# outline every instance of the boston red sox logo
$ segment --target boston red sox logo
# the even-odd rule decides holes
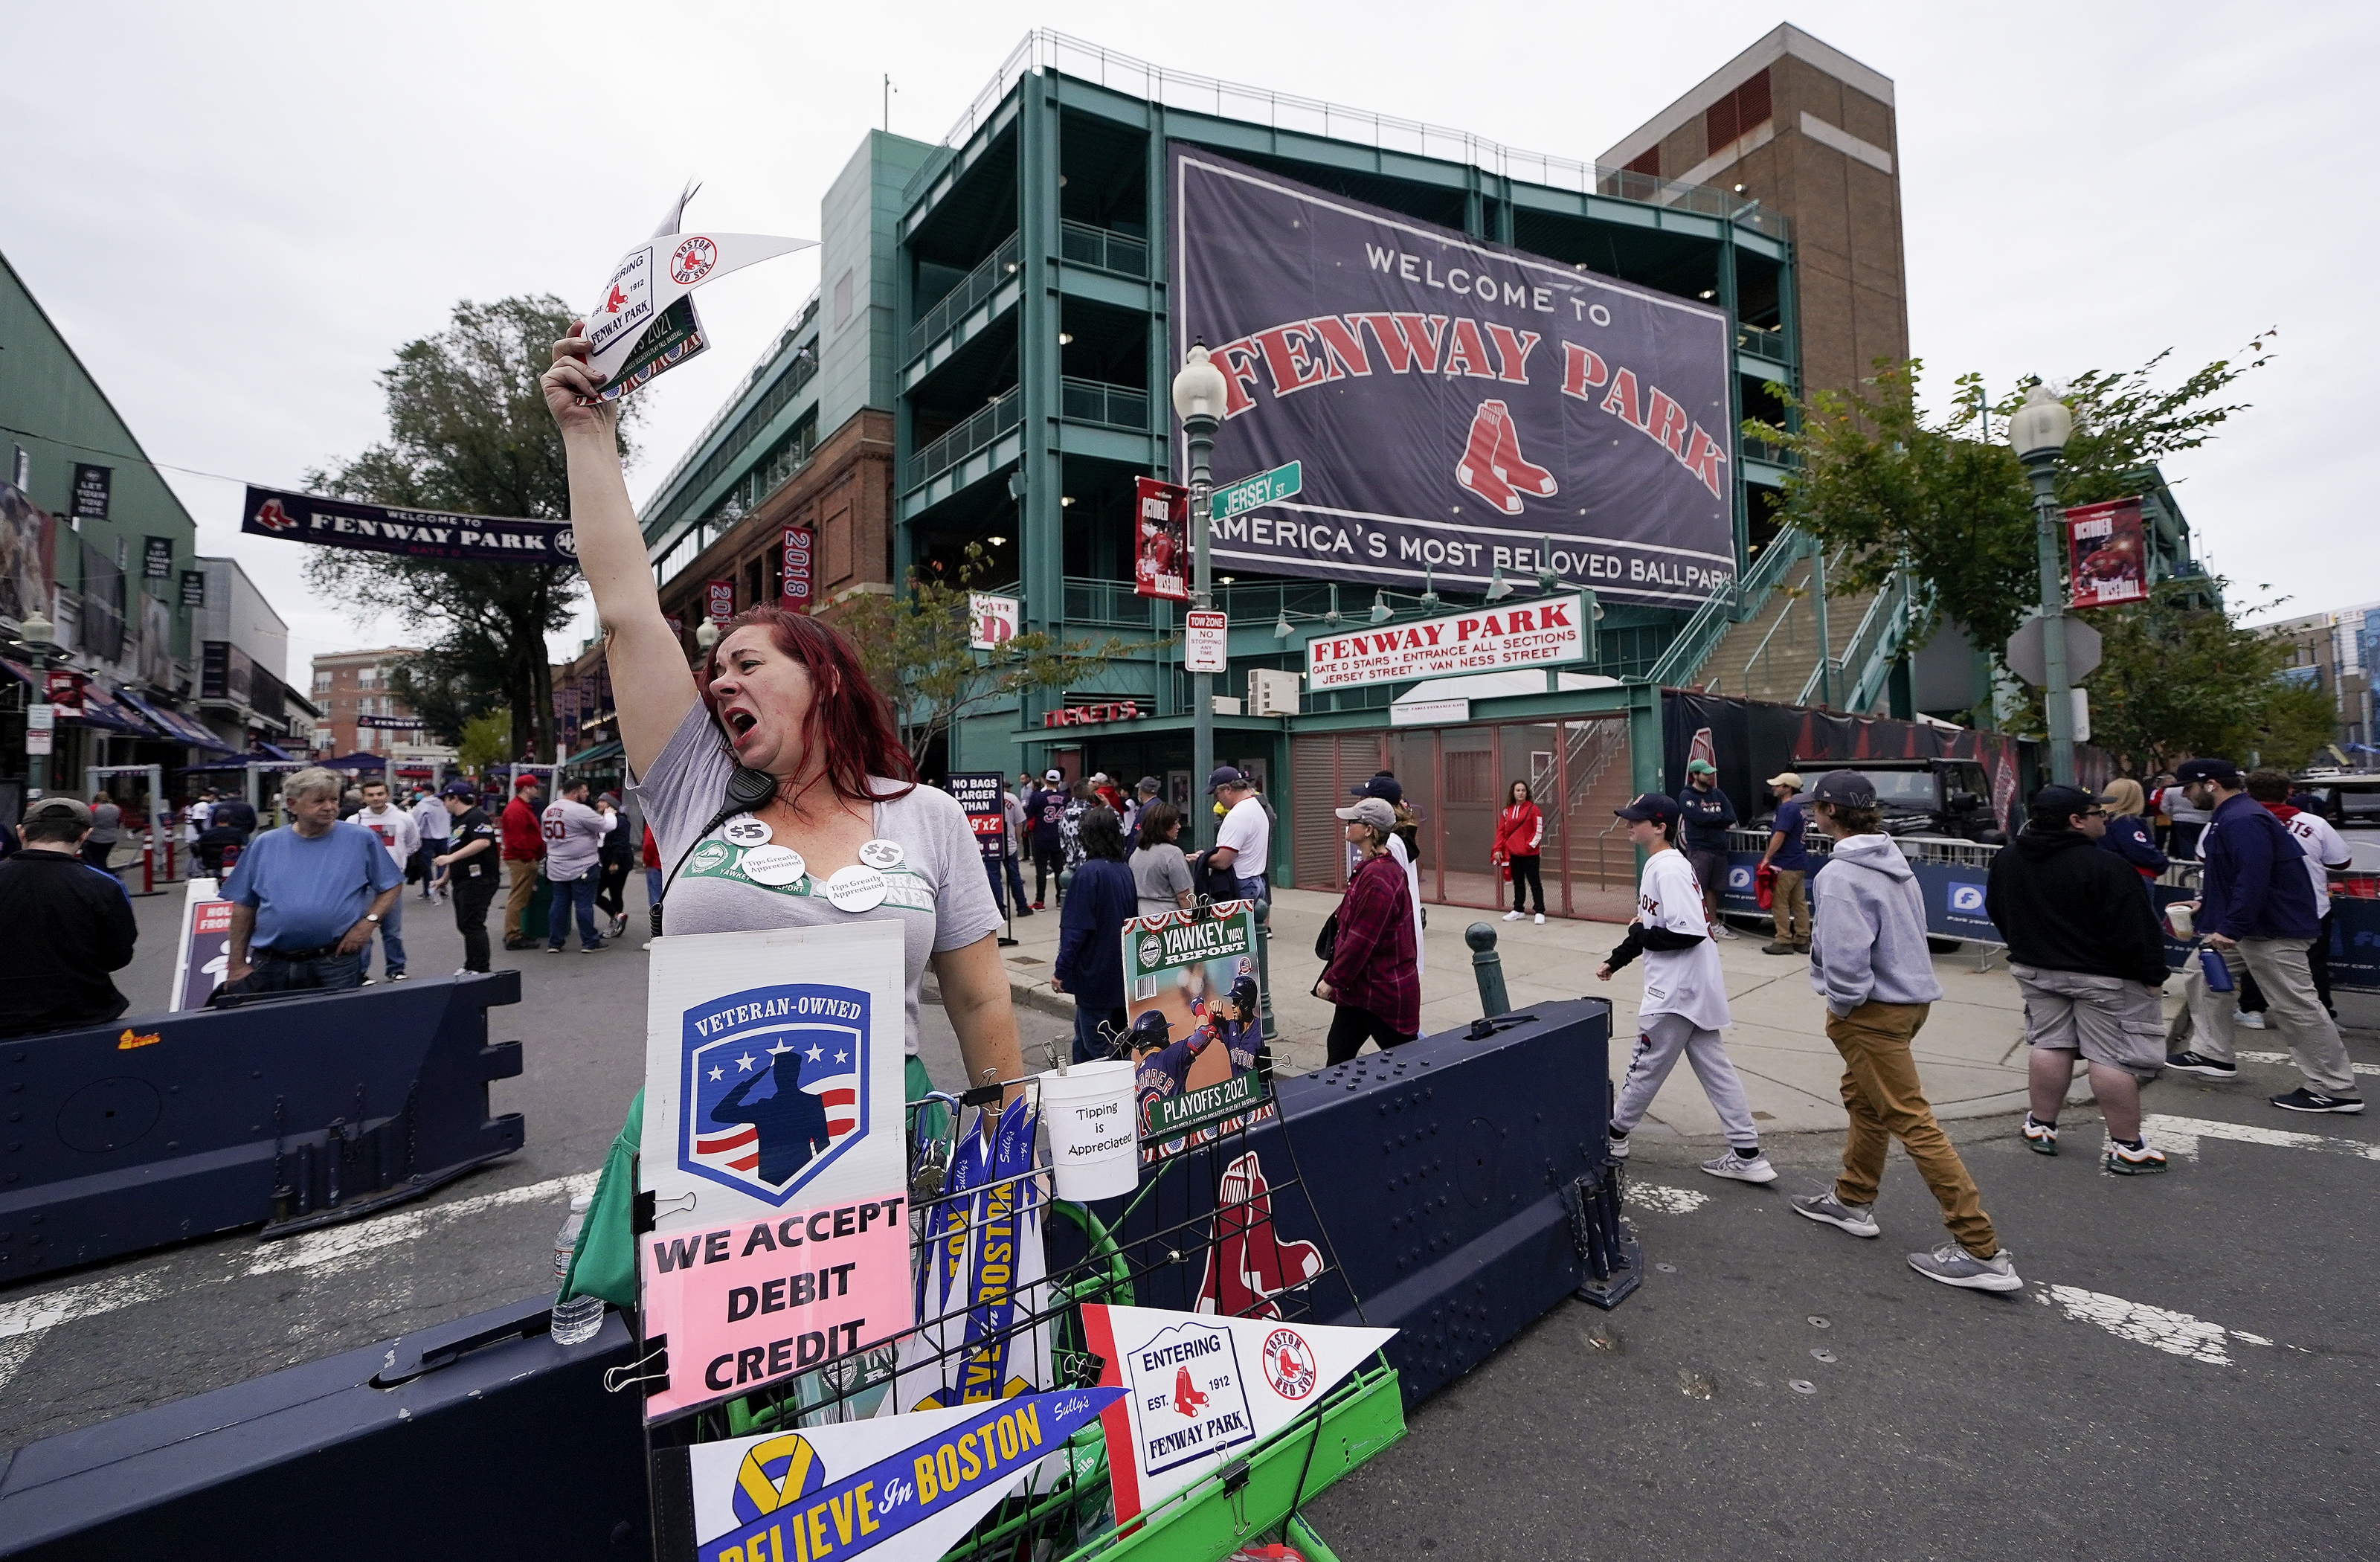
[[[1269,1383],[1282,1398],[1299,1400],[1311,1393],[1318,1385],[1318,1373],[1312,1348],[1295,1330],[1284,1327],[1270,1332],[1263,1348],[1263,1366]]]
[[[1522,513],[1522,494],[1548,498],[1558,493],[1558,483],[1549,470],[1528,462],[1521,453],[1516,428],[1505,401],[1490,398],[1480,405],[1470,426],[1465,449],[1456,464],[1454,476],[1460,486],[1510,516]]]
[[[1215,1233],[1196,1310],[1232,1316],[1282,1318],[1281,1308],[1271,1298],[1309,1282],[1322,1273],[1323,1259],[1317,1244],[1302,1240],[1281,1241],[1275,1226],[1269,1186],[1257,1153],[1249,1152],[1233,1159],[1226,1167],[1218,1186]]]
[[[615,314],[627,305],[628,300],[625,291],[614,283],[601,307],[601,312],[608,314]]]
[[[717,263],[716,245],[709,238],[698,236],[684,240],[672,254],[671,270],[673,280],[682,286],[691,286],[700,281]]]
[[[257,525],[273,532],[284,532],[298,529],[299,522],[286,511],[280,499],[273,498],[264,502],[254,518]]]

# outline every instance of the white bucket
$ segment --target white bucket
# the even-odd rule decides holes
[[[1133,1089],[1134,1065],[1123,1059],[1074,1065],[1063,1076],[1054,1071],[1039,1075],[1042,1116],[1048,1128],[1057,1197],[1079,1202],[1133,1192],[1138,1185],[1139,1156]]]

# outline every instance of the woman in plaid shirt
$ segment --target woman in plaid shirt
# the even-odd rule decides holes
[[[1387,800],[1368,796],[1334,812],[1346,825],[1346,837],[1364,856],[1338,910],[1339,928],[1332,956],[1315,992],[1338,1006],[1327,1042],[1329,1064],[1342,1063],[1354,1056],[1367,1036],[1384,1050],[1414,1040],[1419,1029],[1419,979],[1413,911],[1405,873],[1386,848],[1397,819]]]

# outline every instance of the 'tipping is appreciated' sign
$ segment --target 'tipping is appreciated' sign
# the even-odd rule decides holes
[[[1319,637],[1307,641],[1307,689],[1316,691],[1383,682],[1553,665],[1579,661],[1586,654],[1585,604],[1582,594],[1572,593],[1523,602],[1493,604],[1436,619]]]

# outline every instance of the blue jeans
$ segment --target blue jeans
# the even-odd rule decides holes
[[[1071,1062],[1081,1063],[1107,1060],[1111,1056],[1110,1040],[1101,1038],[1098,1032],[1101,1024],[1109,1026],[1113,1036],[1122,1037],[1128,1023],[1126,1009],[1108,1009],[1087,1006],[1077,996]]]
[[[601,948],[601,940],[597,928],[595,908],[596,874],[591,869],[573,881],[550,881],[552,894],[549,905],[549,948],[560,949],[565,942],[574,908],[582,947],[588,949]]]
[[[1020,858],[1017,853],[1010,852],[1005,855],[1003,860],[1007,885],[1014,903],[1029,914],[1022,873]]]
[[[270,958],[268,951],[256,950],[250,974],[237,984],[228,984],[219,991],[229,993],[273,993],[309,990],[345,991],[359,988],[368,951],[344,956],[334,955],[305,961],[285,961]]]
[[[1260,874],[1250,877],[1235,877],[1237,896],[1241,899],[1253,901],[1269,898],[1266,877]]]
[[[407,965],[407,957],[401,934],[402,913],[405,897],[401,893],[390,905],[380,926],[380,936],[383,951],[385,974],[393,977],[405,971]],[[359,955],[361,968],[368,972],[370,958],[370,946],[368,943]]]

